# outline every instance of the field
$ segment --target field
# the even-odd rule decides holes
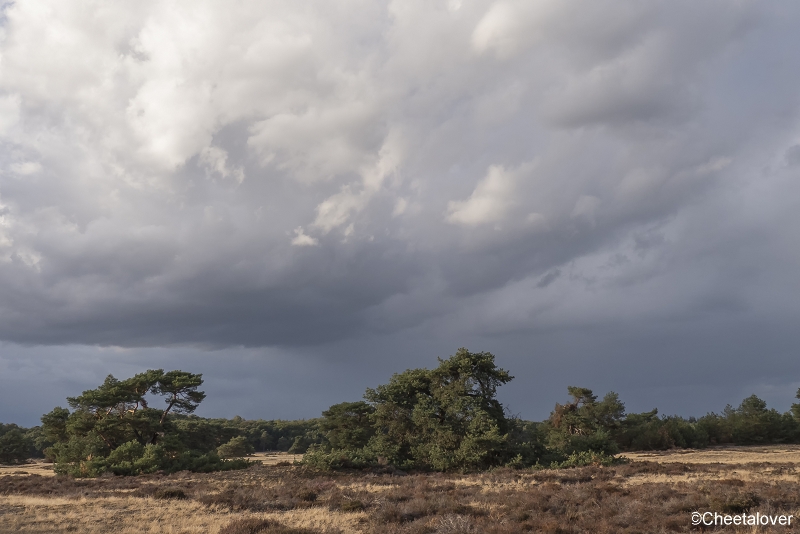
[[[125,478],[106,477],[90,480],[75,480],[53,476],[45,464],[0,469],[0,533],[85,533],[254,534],[258,532],[290,534],[376,533],[485,533],[508,534],[522,532],[567,533],[644,533],[700,531],[690,520],[691,512],[791,514],[800,518],[800,446],[772,446],[628,454],[629,463],[608,467],[591,467],[563,470],[500,470],[479,474],[408,474],[387,469],[366,473],[321,474],[287,464],[288,456],[260,455],[261,463],[246,470],[212,474],[184,473]],[[793,519],[792,526],[758,527],[716,527],[727,532],[800,532]]]

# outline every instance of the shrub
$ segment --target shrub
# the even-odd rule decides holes
[[[219,457],[227,459],[232,458],[241,458],[253,453],[254,449],[245,436],[238,436],[231,439],[231,440],[217,448],[217,453]]]
[[[318,534],[311,530],[288,527],[270,520],[258,519],[239,519],[232,522],[220,529],[219,534],[314,534]]]
[[[303,464],[325,471],[346,468],[363,468],[376,465],[378,464],[378,459],[372,452],[367,449],[341,450],[340,449],[328,451],[317,445],[312,445],[305,454],[302,461]]]
[[[171,487],[164,488],[159,488],[153,493],[153,497],[157,499],[166,500],[182,500],[187,498],[187,496],[183,489],[179,488]]]
[[[354,512],[361,511],[365,509],[364,503],[358,500],[344,500],[340,506],[340,510],[344,512]]]

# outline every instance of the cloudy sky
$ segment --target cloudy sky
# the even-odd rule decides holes
[[[0,420],[30,425],[66,397],[98,384],[108,372],[122,378],[151,367],[204,372],[208,396],[202,415],[277,418],[313,417],[332,403],[359,399],[364,390],[409,367],[431,366],[460,347],[491,351],[517,378],[500,393],[514,414],[543,419],[571,385],[618,391],[630,410],[702,415],[755,392],[783,411],[800,385],[800,19],[800,3],[751,1],[378,0],[227,2],[72,2],[20,0],[0,7]]]

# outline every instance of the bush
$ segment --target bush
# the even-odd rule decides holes
[[[171,487],[167,487],[165,488],[159,488],[152,494],[154,498],[164,500],[182,500],[187,498],[187,496],[183,489],[179,488]]]
[[[217,448],[217,454],[222,458],[241,458],[254,452],[254,448],[244,436],[238,436],[231,439],[231,440]]]
[[[240,519],[235,520],[224,527],[219,531],[219,534],[318,534],[311,530],[292,528],[270,520],[258,519]]]
[[[363,468],[378,465],[377,457],[367,449],[345,450],[335,450],[327,451],[323,448],[316,445],[312,445],[303,457],[302,463],[315,468],[326,471],[345,468]]]

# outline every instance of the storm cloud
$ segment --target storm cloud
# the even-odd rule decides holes
[[[209,414],[307,418],[406,367],[432,364],[461,346],[494,352],[516,378],[504,395],[512,409],[528,417],[544,417],[569,384],[619,391],[631,408],[703,414],[755,392],[785,410],[800,382],[798,293],[800,289],[800,56],[800,5],[762,2],[484,1],[436,0],[236,3],[201,2],[72,3],[23,0],[3,5],[0,21],[0,341],[0,418],[29,422],[76,390],[93,386],[108,372],[131,374],[149,366],[205,371]],[[36,406],[20,399],[38,388]]]

